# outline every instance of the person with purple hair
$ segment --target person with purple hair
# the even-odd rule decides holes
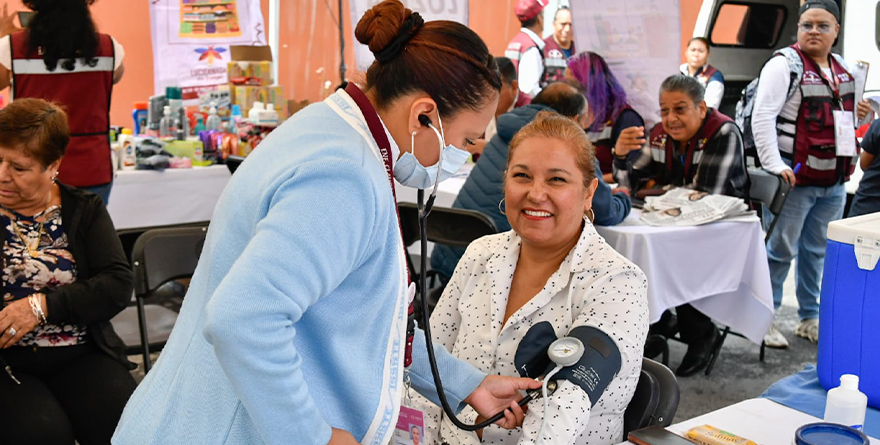
[[[626,92],[611,71],[603,57],[593,52],[587,50],[567,60],[566,79],[578,82],[588,102],[589,110],[589,126],[586,131],[596,150],[596,157],[599,161],[603,179],[607,182],[612,182],[614,148],[620,144],[620,151],[636,151],[644,145],[644,120],[627,102]]]

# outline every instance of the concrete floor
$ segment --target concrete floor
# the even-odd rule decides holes
[[[765,363],[759,362],[759,346],[739,337],[728,336],[713,370],[708,377],[702,373],[686,378],[679,378],[681,393],[680,403],[674,422],[685,420],[741,401],[759,396],[775,381],[800,371],[808,363],[816,363],[817,346],[806,340],[795,336],[794,331],[798,321],[796,299],[794,295],[793,271],[786,282],[783,304],[777,315],[780,330],[790,342],[789,348],[784,350],[766,349]],[[687,348],[682,343],[671,341],[669,362],[672,369],[677,368]],[[129,356],[131,360],[140,366],[132,372],[138,382],[144,378],[141,356]],[[159,354],[151,354],[154,363]],[[170,305],[178,305],[179,301],[172,301]]]

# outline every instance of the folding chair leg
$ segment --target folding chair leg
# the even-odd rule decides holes
[[[760,362],[764,362],[765,358],[765,349],[766,345],[765,342],[762,341],[762,342],[760,346],[760,353],[759,358]]]
[[[148,373],[151,368],[149,345],[144,303],[142,298],[136,297],[138,316],[139,326],[143,356],[143,361],[145,374]]]
[[[668,339],[664,344],[663,350],[661,354],[662,359],[662,363],[663,365],[668,367],[669,360],[669,356],[670,352],[669,353]]]
[[[716,342],[713,348],[709,362],[705,371],[705,375],[708,376],[711,372],[717,359],[720,352],[722,346],[726,338],[730,331],[730,327],[725,327],[725,328],[720,337]]]

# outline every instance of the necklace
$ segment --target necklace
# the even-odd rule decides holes
[[[36,258],[40,255],[38,249],[44,225],[45,219],[39,223],[38,231],[36,239],[32,246],[30,240],[24,236],[22,234],[18,226],[17,218],[11,221],[17,235],[28,252],[31,258]],[[51,202],[51,189],[48,195],[46,207],[42,213],[45,218],[45,213],[48,209]]]

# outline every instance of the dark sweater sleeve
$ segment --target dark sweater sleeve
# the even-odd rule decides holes
[[[83,210],[84,219],[79,223],[84,229],[76,239],[77,246],[71,246],[71,251],[84,256],[88,271],[88,277],[51,290],[45,290],[48,311],[47,320],[54,324],[66,323],[84,325],[108,321],[126,307],[132,298],[133,282],[133,275],[109,214],[103,204],[97,197],[82,205],[90,207]]]
[[[612,193],[610,186],[602,180],[602,175],[597,175],[598,185],[593,197],[592,204],[592,208],[595,214],[594,224],[602,226],[608,226],[615,225],[624,220],[631,210],[631,201],[627,195],[620,193]],[[596,172],[599,172],[599,164],[596,160],[595,165]]]
[[[622,131],[628,128],[635,127],[642,127],[645,125],[643,120],[639,114],[635,111],[630,109],[626,109],[619,115],[612,128],[611,141],[612,147],[616,146],[616,143]],[[645,129],[645,130],[647,134],[647,129]]]

